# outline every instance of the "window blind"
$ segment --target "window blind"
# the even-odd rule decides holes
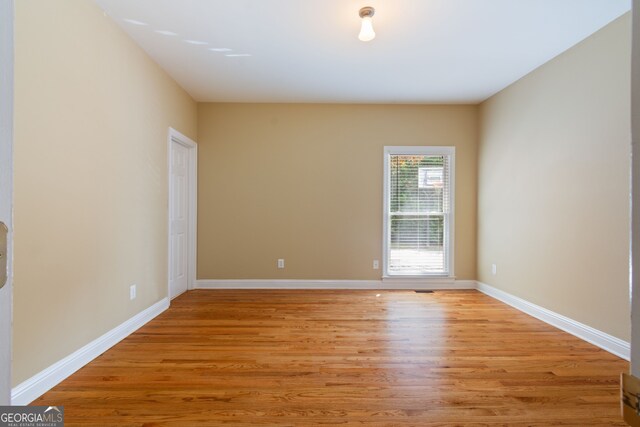
[[[387,235],[388,243],[387,272],[392,275],[448,275],[448,256],[450,213],[451,214],[450,155],[407,155],[391,154],[389,158],[389,180],[387,184],[389,189]]]

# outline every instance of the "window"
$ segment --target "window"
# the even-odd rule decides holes
[[[454,147],[385,147],[384,242],[384,275],[388,277],[393,276],[453,276],[453,251],[454,187],[453,183],[455,152]]]

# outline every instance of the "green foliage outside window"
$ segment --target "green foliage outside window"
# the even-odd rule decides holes
[[[445,160],[443,156],[401,155],[391,157],[390,172],[390,181],[391,247],[398,249],[404,248],[419,249],[425,249],[431,247],[442,247],[444,243],[444,214],[445,200],[442,186],[419,186],[420,168],[445,168]]]

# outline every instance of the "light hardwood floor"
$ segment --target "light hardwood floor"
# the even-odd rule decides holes
[[[429,295],[405,291],[219,291],[201,290],[189,292],[172,301],[171,308],[34,402],[38,405],[65,405],[66,425],[134,426],[247,425],[290,426],[339,425],[412,426],[468,426],[491,425],[528,426],[569,425],[623,425],[619,416],[618,379],[620,372],[629,370],[627,362],[476,291],[438,291]]]

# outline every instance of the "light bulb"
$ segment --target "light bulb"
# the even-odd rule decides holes
[[[372,18],[369,16],[363,16],[362,19],[361,28],[360,32],[358,36],[359,40],[364,41],[364,42],[373,40],[375,37],[375,32],[373,28],[372,22]]]

